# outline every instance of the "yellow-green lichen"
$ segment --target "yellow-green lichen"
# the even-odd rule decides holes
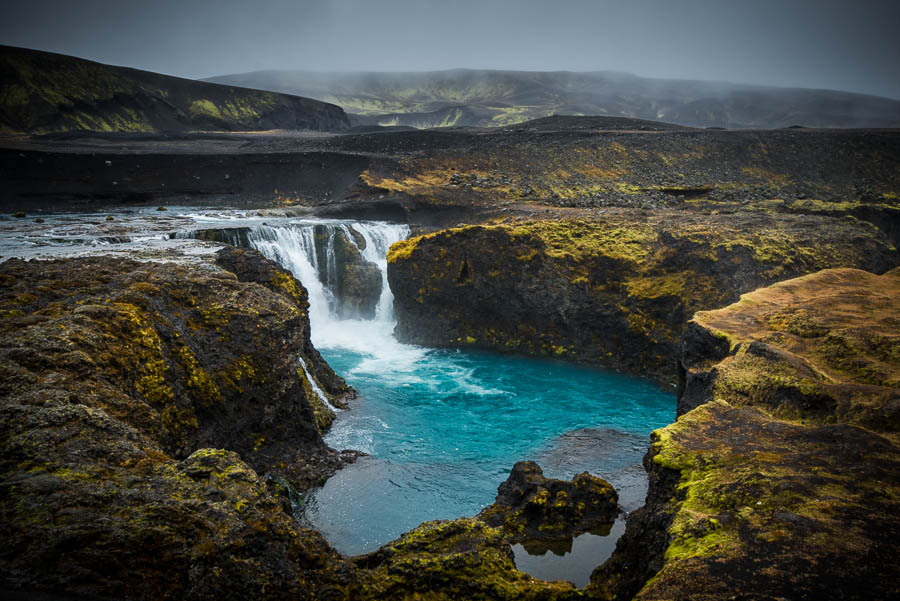
[[[181,365],[185,369],[187,377],[186,386],[188,393],[199,401],[202,406],[206,407],[216,403],[222,402],[223,398],[222,394],[215,382],[208,372],[200,366],[195,355],[188,347],[182,344],[175,347],[174,353]]]
[[[287,273],[282,271],[276,271],[271,275],[270,283],[278,289],[284,292],[295,304],[299,308],[305,307],[308,301],[304,290],[298,281],[294,277]]]

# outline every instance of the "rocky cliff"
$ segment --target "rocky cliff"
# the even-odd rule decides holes
[[[36,133],[75,131],[115,132],[252,131],[278,129],[342,130],[349,127],[348,118],[340,107],[307,98],[244,88],[200,82],[133,69],[111,66],[63,55],[0,45],[0,130]]]
[[[0,140],[0,175],[8,184],[0,206],[11,209],[70,206],[72,201],[92,205],[111,202],[197,202],[205,197],[253,207],[298,205],[317,208],[334,217],[397,220],[433,225],[481,222],[490,217],[564,216],[614,207],[645,209],[670,207],[697,212],[758,212],[851,216],[877,224],[897,243],[900,239],[900,132],[893,130],[695,130],[631,119],[603,117],[552,117],[514,127],[485,130],[456,129],[359,133],[335,136],[245,133],[12,136]]]
[[[320,434],[332,413],[313,393],[308,379],[313,376],[336,404],[352,392],[310,346],[306,292],[289,274],[256,254],[232,249],[219,252],[214,265],[151,264],[107,258],[66,259],[48,262],[7,261],[0,266],[0,333],[0,413],[2,456],[0,464],[0,508],[5,526],[0,537],[0,588],[102,598],[311,598],[315,591],[345,582],[344,563],[319,534],[301,527],[290,517],[285,484],[306,488],[339,468],[343,459],[322,442]],[[297,358],[303,356],[311,372],[303,372]]]
[[[592,575],[591,593],[612,598],[663,599],[890,599],[900,594],[900,572],[895,561],[900,533],[900,454],[897,417],[900,364],[898,325],[900,270],[880,276],[855,270],[827,270],[755,291],[725,309],[697,314],[682,342],[682,415],[675,423],[654,433],[645,462],[651,481],[646,506],[633,515],[612,559]]]
[[[898,316],[899,270],[879,276],[857,270],[830,270],[782,283],[744,295],[737,306],[695,314],[681,343],[679,370],[681,383],[678,410],[680,415],[711,399],[727,397],[731,404],[761,406],[774,415],[788,419],[850,423],[889,434],[900,432],[900,372],[896,369],[900,354],[900,336]]]
[[[589,220],[535,221],[512,225],[471,226],[432,233],[395,244],[389,252],[388,278],[394,295],[398,337],[405,341],[434,346],[467,346],[576,359],[673,380],[675,352],[679,338],[694,311],[734,303],[740,294],[777,281],[828,267],[847,266],[882,272],[897,264],[896,251],[878,230],[865,223],[821,217],[755,214],[697,215],[679,211],[635,212],[619,211]]]

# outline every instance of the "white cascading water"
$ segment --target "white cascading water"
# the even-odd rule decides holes
[[[368,362],[386,363],[399,354],[420,354],[411,347],[397,343],[393,336],[393,296],[388,285],[386,253],[390,245],[406,238],[410,234],[408,225],[377,222],[303,222],[286,225],[255,225],[247,235],[251,244],[265,256],[288,268],[305,286],[309,294],[312,343],[319,349],[342,348],[357,351],[369,356]],[[362,257],[378,266],[382,277],[382,291],[376,307],[375,318],[370,320],[340,319],[335,312],[335,301],[328,285],[336,279],[337,265],[333,242],[337,232],[342,231],[351,243],[356,244],[351,228],[365,239],[365,248],[359,249]],[[319,256],[315,242],[315,226],[327,227],[327,242],[324,246],[324,256]],[[319,276],[323,270],[325,277],[324,283]]]
[[[326,395],[310,372],[304,359],[301,354],[298,358],[301,366],[311,387],[318,398],[329,408],[333,411],[336,412],[340,410],[331,403]]]
[[[252,246],[266,257],[278,263],[292,272],[295,277],[302,282],[308,293],[310,305],[309,315],[313,338],[322,329],[322,325],[332,319],[330,307],[333,303],[333,296],[327,285],[319,280],[319,267],[320,261],[316,251],[314,236],[315,224],[303,224],[295,226],[280,226],[258,225],[251,228],[248,238]],[[315,346],[319,345],[319,341],[314,341]]]

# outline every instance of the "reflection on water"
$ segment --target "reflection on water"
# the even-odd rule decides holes
[[[548,580],[568,580],[581,589],[588,584],[592,571],[606,560],[613,552],[618,539],[625,531],[625,521],[620,519],[615,521],[606,532],[589,532],[568,540],[551,543],[539,542],[513,545],[513,551],[517,568],[537,578]]]

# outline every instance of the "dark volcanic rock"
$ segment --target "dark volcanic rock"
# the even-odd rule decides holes
[[[24,209],[116,202],[204,202],[204,198],[246,206],[312,206],[332,217],[403,220],[418,224],[441,226],[547,213],[576,216],[616,207],[636,209],[678,208],[698,212],[776,212],[854,217],[874,223],[897,242],[900,225],[900,132],[893,130],[802,130],[714,131],[652,126],[663,131],[635,131],[652,127],[646,123],[618,119],[613,127],[594,117],[558,117],[521,127],[480,130],[457,128],[344,135],[183,133],[58,134],[0,139],[0,176],[7,184],[0,206],[12,212]]]
[[[238,280],[260,284],[280,294],[288,296],[304,313],[308,315],[309,304],[306,289],[288,272],[275,263],[263,258],[254,250],[226,247],[216,253],[216,264],[237,275]],[[347,385],[344,379],[334,372],[312,344],[309,337],[308,321],[302,334],[304,338],[301,354],[312,376],[329,397],[329,402],[339,407],[345,407],[345,400],[356,397],[356,391]],[[302,374],[305,393],[314,410],[319,429],[323,431],[329,427],[335,415],[315,394],[306,374]]]
[[[358,262],[345,264],[342,271],[341,294],[340,298],[341,306],[340,315],[345,318],[357,318],[370,319],[374,318],[378,300],[382,290],[382,279],[381,272],[375,264],[362,260]]]
[[[0,539],[0,588],[27,591],[54,591],[68,598],[141,599],[284,599],[311,599],[319,587],[343,585],[347,567],[319,533],[299,527],[283,509],[281,496],[231,451],[199,449],[181,461],[170,458],[153,440],[99,409],[80,404],[49,404],[42,406],[30,404],[4,404],[0,412],[3,434],[0,497],[4,526]]]
[[[14,399],[43,399],[51,389],[62,399],[97,407],[153,437],[173,457],[184,457],[197,448],[211,446],[233,450],[257,470],[277,472],[300,484],[322,477],[317,465],[337,465],[332,452],[321,442],[315,414],[322,403],[305,389],[309,386],[296,359],[310,348],[306,292],[292,276],[253,251],[227,249],[217,258],[235,272],[199,269],[170,264],[163,266],[100,258],[27,263],[13,259],[2,265],[5,310],[3,360],[10,375],[0,392]],[[351,392],[343,381],[331,371],[317,355],[306,354],[306,363],[325,376],[317,379],[336,399]]]
[[[337,304],[337,313],[343,318],[356,318],[373,319],[382,289],[382,278],[380,268],[363,258],[360,249],[365,247],[365,239],[351,228],[349,237],[343,229],[326,226],[316,226],[314,236],[318,257],[322,258],[333,255],[333,261],[319,260],[319,279],[324,282],[333,293]]]
[[[595,117],[566,117],[552,120],[560,126],[542,129],[539,124],[485,131],[459,129],[342,136],[325,139],[316,145],[330,151],[373,153],[373,159],[359,180],[368,186],[368,196],[389,194],[419,198],[432,206],[458,204],[474,208],[493,208],[495,218],[569,209],[605,210],[611,207],[649,209],[669,207],[706,212],[752,211],[844,215],[870,220],[887,232],[897,229],[898,195],[900,191],[900,132],[889,130],[662,131],[653,133],[603,131],[591,128]]]
[[[481,512],[478,517],[490,525],[505,530],[511,542],[519,542],[542,539],[568,539],[589,530],[608,525],[614,521],[619,512],[618,496],[609,483],[585,472],[575,476],[572,481],[563,481],[544,477],[541,468],[534,462],[524,461],[515,464],[508,479],[499,486],[496,502]]]
[[[506,601],[568,600],[582,598],[580,593],[568,582],[543,582],[515,569],[514,557],[505,534],[477,519],[471,518],[452,521],[427,522],[375,552],[355,559],[357,566],[366,572],[358,590],[354,592],[355,598],[387,601],[425,599],[464,601],[475,599]]]
[[[852,221],[806,216],[777,216],[758,214],[697,216],[677,210],[640,213],[622,212],[587,221],[534,221],[518,225],[478,226],[451,229],[397,243],[389,252],[388,276],[395,299],[398,337],[404,341],[435,346],[471,346],[564,357],[671,378],[678,339],[695,310],[718,307],[737,300],[740,294],[775,281],[832,266],[855,266],[881,273],[897,264],[895,250],[874,227]]]
[[[678,406],[679,416],[714,398],[727,399],[732,405],[756,405],[784,418],[851,423],[884,433],[900,433],[900,311],[900,270],[895,269],[882,276],[851,269],[836,269],[790,280],[744,295],[740,303],[720,310],[697,312],[682,340],[679,367],[682,383]]]
[[[219,203],[223,200],[242,206],[249,204],[291,204],[308,198],[327,199],[344,195],[351,189],[368,163],[366,157],[310,152],[270,153],[212,152],[172,153],[163,151],[129,154],[94,152],[90,153],[17,151],[0,149],[0,175],[9,191],[0,200],[0,207],[68,208],[74,205],[108,205],[113,202],[140,203]],[[194,150],[203,144],[197,141],[188,146]]]
[[[345,587],[352,571],[318,533],[299,527],[286,510],[287,496],[276,475],[304,487],[335,471],[342,460],[321,441],[308,380],[297,363],[301,354],[317,373],[331,373],[318,354],[310,354],[306,293],[290,275],[257,254],[229,248],[217,256],[229,272],[216,267],[142,263],[109,258],[66,259],[47,262],[8,261],[0,265],[0,304],[2,343],[0,347],[0,508],[5,526],[0,537],[0,588],[55,592],[89,597],[183,599],[309,598],[329,587]],[[319,382],[338,395],[350,392],[334,373]]]
[[[740,302],[720,310],[698,313],[682,342],[683,390],[678,421],[655,432],[644,463],[651,480],[645,507],[633,513],[611,560],[595,572],[588,593],[604,598],[669,599],[892,599],[900,595],[900,572],[895,561],[900,541],[900,456],[897,413],[900,366],[897,322],[900,276],[898,269],[881,276],[842,268],[793,279],[744,295]]]
[[[895,562],[900,525],[895,498],[900,490],[900,455],[895,444],[877,434],[849,425],[805,425],[773,419],[757,408],[736,408],[723,401],[712,401],[683,416],[676,423],[657,432],[645,462],[651,478],[646,506],[633,514],[611,560],[592,575],[591,591],[603,598],[630,598],[639,591],[637,599],[841,599],[887,599],[897,597],[900,574]]]

